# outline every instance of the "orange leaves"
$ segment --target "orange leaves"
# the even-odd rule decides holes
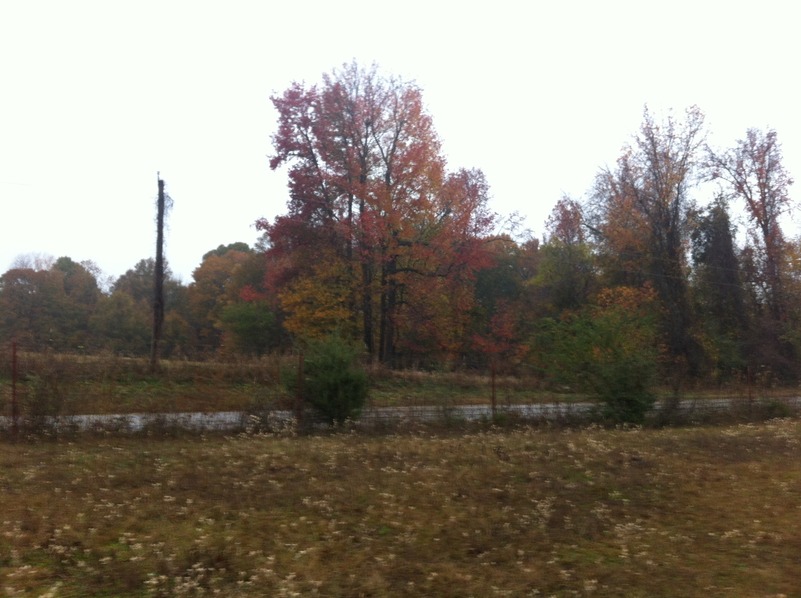
[[[597,296],[596,302],[599,307],[606,310],[612,309],[616,309],[633,314],[636,313],[643,313],[651,310],[656,304],[658,298],[656,293],[652,286],[647,283],[641,287],[636,287],[622,286],[605,288],[600,291]]]
[[[279,292],[280,305],[286,315],[284,326],[289,333],[303,339],[320,339],[335,330],[339,330],[347,326],[351,313],[348,308],[349,291],[344,274],[344,264],[323,259],[308,272],[297,277]]]
[[[393,358],[396,339],[411,336],[400,328],[413,314],[428,314],[424,322],[444,327],[432,336],[442,339],[451,335],[446,330],[454,315],[439,316],[448,310],[462,309],[463,301],[452,300],[465,290],[460,287],[483,262],[478,240],[492,227],[493,216],[486,208],[487,186],[481,171],[462,171],[454,175],[445,175],[445,163],[431,117],[425,111],[421,91],[415,84],[379,74],[375,66],[364,69],[354,62],[323,77],[322,86],[309,88],[296,84],[272,101],[279,113],[279,129],[273,140],[275,152],[271,167],[287,166],[289,181],[288,213],[271,224],[260,222],[270,242],[268,253],[268,287],[278,291],[290,332],[310,336],[345,319],[352,324],[358,322],[365,346],[386,362]],[[442,286],[448,299],[446,308],[427,290]]]
[[[546,222],[546,228],[550,236],[550,240],[559,242],[570,246],[585,243],[585,235],[583,227],[583,216],[581,206],[577,201],[565,196],[557,202]]]

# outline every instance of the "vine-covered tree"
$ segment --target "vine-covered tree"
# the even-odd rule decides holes
[[[780,221],[781,216],[792,207],[789,189],[793,182],[783,163],[781,149],[775,130],[765,132],[749,128],[744,139],[739,140],[734,148],[719,153],[708,149],[709,176],[714,180],[722,181],[729,196],[743,202],[749,222],[748,233],[759,263],[760,281],[766,306],[773,318],[779,321],[786,316],[787,306],[786,299],[783,295],[784,269],[783,263],[788,251]]]
[[[690,372],[698,372],[702,361],[702,348],[694,332],[694,324],[688,294],[687,272],[688,214],[693,205],[689,192],[700,156],[699,152],[704,140],[703,115],[697,107],[687,109],[684,120],[678,120],[671,115],[662,123],[656,121],[649,111],[645,110],[643,122],[633,145],[625,149],[614,170],[606,169],[597,177],[596,194],[597,222],[594,229],[600,233],[602,242],[611,248],[611,253],[620,255],[628,284],[641,285],[640,277],[651,283],[663,306],[664,314],[662,329],[670,354],[688,367]]]
[[[761,131],[753,128],[747,130],[745,138],[737,141],[735,147],[722,152],[707,149],[708,178],[723,182],[723,189],[727,196],[742,203],[748,218],[747,230],[749,245],[745,253],[747,281],[753,290],[752,296],[757,307],[756,322],[758,326],[752,339],[762,339],[751,349],[754,356],[759,356],[757,365],[770,367],[785,377],[797,377],[797,346],[788,339],[799,337],[792,329],[797,325],[790,321],[797,318],[796,295],[790,291],[792,263],[789,258],[793,252],[783,233],[780,220],[782,215],[793,207],[788,188],[794,183],[783,164],[781,148],[775,130]]]

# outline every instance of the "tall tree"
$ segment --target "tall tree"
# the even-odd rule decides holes
[[[762,366],[767,365],[785,377],[797,377],[796,357],[798,348],[789,340],[795,325],[790,321],[795,318],[793,287],[790,261],[791,249],[784,236],[780,221],[782,215],[793,207],[788,188],[794,183],[783,164],[781,148],[775,130],[761,131],[753,128],[747,130],[745,138],[737,141],[736,146],[720,153],[708,147],[707,155],[708,177],[723,183],[723,188],[728,197],[742,202],[748,217],[747,229],[749,245],[744,255],[747,259],[747,281],[756,292],[752,294],[759,309],[756,320],[758,327],[752,337],[761,340],[753,351]]]
[[[709,178],[723,182],[730,198],[741,200],[744,204],[750,225],[748,229],[749,238],[755,249],[760,265],[762,283],[766,305],[773,319],[782,320],[787,314],[786,299],[783,294],[784,272],[783,262],[788,250],[779,219],[793,205],[788,191],[793,182],[783,164],[781,148],[774,130],[763,132],[753,128],[747,130],[746,137],[738,141],[735,147],[722,152],[717,152],[708,148],[708,158]]]
[[[331,267],[324,269],[329,277],[334,273],[345,292],[341,302],[369,353],[385,363],[393,360],[401,334],[402,311],[409,305],[416,276],[446,278],[462,271],[466,261],[456,251],[471,249],[468,237],[487,230],[492,218],[485,208],[486,184],[480,171],[464,171],[446,176],[438,138],[423,105],[421,91],[415,84],[379,74],[376,67],[363,68],[354,62],[324,77],[320,88],[294,84],[281,96],[272,99],[280,117],[270,167],[288,166],[289,192],[288,213],[272,223],[259,223],[269,236],[270,277],[285,284],[300,276],[308,279],[322,255]],[[303,305],[315,309],[315,304],[304,300]],[[319,310],[329,309],[321,302]]]
[[[662,328],[670,354],[687,364],[691,372],[697,372],[702,360],[702,349],[693,331],[693,319],[688,296],[687,269],[686,259],[688,240],[687,216],[693,202],[689,193],[699,158],[699,149],[704,142],[703,115],[697,107],[687,109],[684,120],[677,120],[671,115],[662,123],[656,121],[649,111],[645,109],[643,122],[633,145],[627,148],[619,159],[615,170],[607,169],[597,179],[596,193],[599,221],[596,227],[605,243],[618,243],[636,254],[637,262],[629,261],[625,268],[641,271],[654,287],[665,313]]]
[[[726,198],[718,197],[707,209],[698,215],[697,222],[692,232],[692,255],[695,266],[693,288],[697,312],[712,346],[712,351],[719,373],[727,374],[744,366],[744,345],[748,324],[748,317],[740,265]]]

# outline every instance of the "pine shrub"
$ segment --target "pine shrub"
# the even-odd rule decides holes
[[[358,351],[355,346],[337,335],[333,335],[309,344],[304,364],[303,388],[301,394],[305,402],[316,410],[330,423],[341,423],[348,419],[357,417],[366,401],[368,389],[368,376],[360,364]]]

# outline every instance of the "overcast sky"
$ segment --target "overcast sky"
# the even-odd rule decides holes
[[[475,166],[484,170],[492,189],[492,208],[501,214],[519,211],[537,235],[555,202],[564,194],[581,198],[602,166],[612,164],[640,124],[645,103],[656,113],[697,104],[705,112],[713,143],[729,146],[750,127],[776,128],[790,173],[801,176],[801,87],[798,82],[801,45],[796,10],[790,2],[633,1],[491,2],[308,0],[304,2],[226,1],[3,0],[0,4],[0,182],[1,205],[0,273],[21,254],[67,255],[77,261],[92,260],[108,275],[116,277],[155,252],[156,173],[160,171],[175,205],[168,219],[167,257],[174,272],[187,284],[206,250],[237,241],[256,242],[255,219],[282,214],[286,201],[286,175],[269,169],[270,140],[277,118],[269,98],[297,80],[316,84],[324,73],[354,59],[419,84],[452,169]]]

